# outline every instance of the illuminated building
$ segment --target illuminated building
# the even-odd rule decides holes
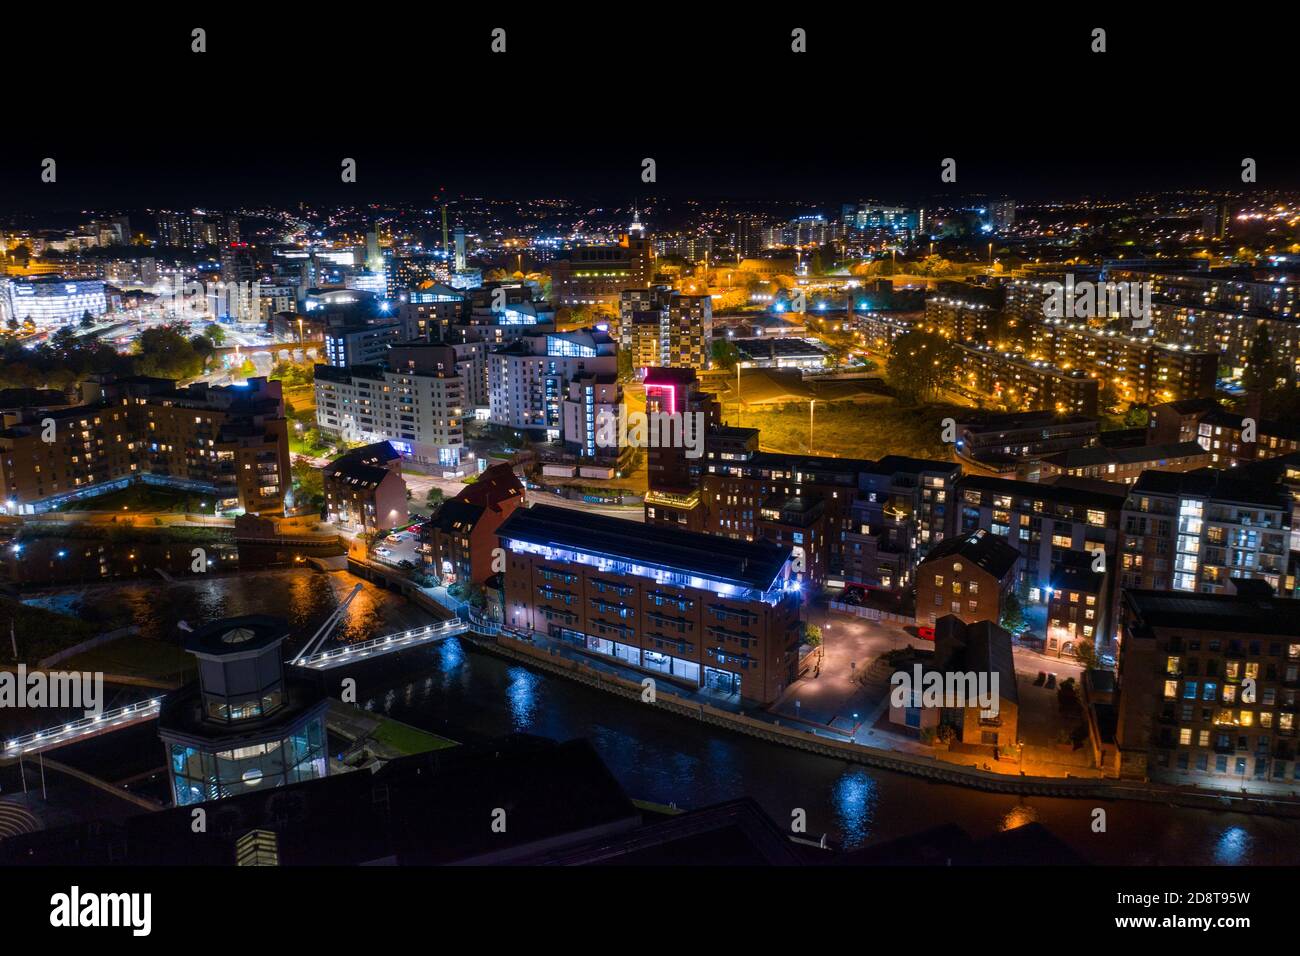
[[[1004,234],[1010,231],[1015,222],[1016,216],[1016,201],[1009,199],[991,202],[988,207],[988,220],[993,232],[999,234]]]
[[[397,313],[403,327],[403,337],[408,340],[449,341],[448,329],[464,315],[467,299],[464,294],[446,285],[435,284],[427,287],[414,289],[402,294]]]
[[[1119,448],[1094,447],[1074,449],[1045,457],[1035,465],[1038,481],[1050,481],[1060,476],[1096,479],[1109,482],[1132,485],[1146,470],[1175,471],[1189,471],[1212,466],[1211,454],[1195,441]]]
[[[667,415],[670,428],[677,427],[675,416],[680,416],[680,441],[655,441],[646,451],[648,489],[644,501],[646,522],[673,525],[692,531],[707,531],[707,509],[702,506],[700,487],[708,436],[719,423],[720,408],[713,394],[700,389],[695,370],[688,368],[646,368],[643,381],[647,415]],[[696,443],[697,457],[689,457],[688,438]],[[651,417],[650,422],[666,420]]]
[[[1064,370],[1044,361],[1029,359],[1015,353],[997,351],[987,346],[959,344],[957,348],[957,364],[954,370],[959,383],[969,389],[987,394],[1012,411],[1056,410],[1060,412],[1093,416],[1097,413],[1100,382],[1081,369]]]
[[[1121,514],[1120,583],[1123,588],[1167,590],[1207,594],[1225,594],[1232,578],[1259,578],[1278,588],[1288,568],[1291,501],[1285,489],[1267,482],[1248,480],[1231,472],[1206,469],[1193,473],[1146,471],[1130,489]]]
[[[362,364],[343,369],[322,365],[315,366],[315,391],[318,425],[322,431],[349,441],[389,441],[400,453],[422,463],[438,466],[443,474],[459,474],[462,465],[463,429],[466,395],[455,352],[449,347],[431,347],[417,371]]]
[[[385,361],[391,346],[402,341],[402,325],[395,323],[380,325],[364,325],[327,326],[324,333],[326,362],[331,366],[344,368],[354,365],[370,365]]]
[[[44,512],[63,503],[116,490],[136,481],[189,490],[214,497],[217,510],[244,509],[248,513],[271,514],[282,512],[290,480],[287,433],[280,382],[251,377],[244,385],[219,387],[196,383],[180,390],[169,380],[134,377],[105,385],[103,399],[93,404],[55,409],[31,409],[5,417],[6,428],[0,433],[0,472],[7,509],[26,514]],[[53,441],[44,441],[47,420],[53,421]]]
[[[1151,339],[1095,329],[1059,321],[1046,321],[1032,326],[1032,354],[1065,370],[1081,370],[1113,385],[1119,401],[1143,404],[1212,396],[1216,391],[1219,353],[1176,346]]]
[[[1106,615],[1108,610],[1107,571],[1094,569],[1095,560],[1088,552],[1068,552],[1052,574],[1047,603],[1047,626],[1044,645],[1045,653],[1059,657],[1072,654],[1083,644],[1095,646],[1099,636],[1107,633]]]
[[[858,472],[858,494],[853,502],[849,525],[843,532],[843,572],[844,582],[899,593],[912,584],[915,565],[951,533],[957,512],[956,487],[962,469],[954,463],[889,455]]]
[[[563,429],[563,403],[568,393],[568,382],[587,374],[617,375],[616,347],[609,335],[595,328],[563,333],[528,333],[491,352],[487,357],[490,413],[490,422],[512,428],[540,433],[548,440],[560,439]]]
[[[525,490],[509,463],[502,462],[488,468],[454,497],[444,501],[420,530],[425,571],[446,586],[454,584],[484,584],[503,569],[494,558],[500,543],[497,532],[502,523],[525,502]]]
[[[1300,619],[1293,610],[1293,602],[1257,593],[1227,594],[1173,594],[1163,591],[1127,590],[1121,603],[1121,643],[1118,661],[1117,731],[1118,776],[1238,791],[1247,786],[1275,783],[1289,791],[1300,777],[1296,740],[1297,688],[1300,683]]]
[[[569,251],[566,258],[557,258],[551,263],[552,289],[556,304],[566,307],[601,304],[616,305],[623,290],[649,287],[652,275],[652,261],[650,239],[630,232],[613,245],[581,245]]]
[[[825,527],[825,565],[828,578],[835,579],[842,573],[845,562],[845,542],[853,527],[853,510],[861,475],[874,467],[871,461],[853,459],[760,452],[756,429],[716,428],[706,437],[704,465],[700,480],[700,497],[704,515],[704,529],[711,534],[744,540],[757,539],[761,506],[772,495],[798,496],[806,499],[821,498]],[[647,521],[652,520],[647,508]]]
[[[785,336],[778,337],[738,338],[729,340],[738,354],[737,361],[742,367],[796,369],[815,371],[826,367],[829,362],[829,353],[817,340]]]
[[[622,402],[622,388],[614,374],[581,374],[567,383],[567,394],[563,403],[563,438],[566,450],[581,460],[617,462],[626,454],[631,454],[631,449],[620,447],[616,444],[608,446],[600,439],[602,422],[617,420]]]
[[[1261,418],[1256,411],[1248,407],[1245,415],[1229,411],[1212,398],[1165,403],[1152,407],[1149,424],[1149,441],[1165,443],[1195,441],[1210,455],[1210,463],[1217,468],[1234,468],[1247,463],[1290,454],[1300,449],[1300,423]],[[1254,439],[1246,441],[1248,420],[1254,422]]]
[[[791,552],[768,541],[737,541],[548,506],[516,510],[498,530],[506,555],[502,606],[507,627],[535,632],[665,679],[761,703],[773,702],[796,676],[800,638],[797,585],[792,581]]]
[[[632,368],[642,368],[652,366],[703,369],[710,368],[713,336],[712,303],[708,295],[685,295],[666,287],[655,287],[650,289],[623,290],[619,298],[620,311],[617,335],[620,349],[630,353]]]
[[[329,701],[315,682],[284,673],[282,645],[289,632],[287,621],[259,614],[218,620],[195,631],[186,637],[185,648],[198,659],[198,681],[164,698],[157,729],[164,743],[173,803],[185,806],[320,778],[329,775],[325,716]]]
[[[936,545],[916,568],[916,620],[918,625],[933,627],[939,618],[952,615],[965,622],[1000,621],[1006,596],[1014,590],[1016,579],[1015,569],[1021,553],[1004,538],[981,529],[950,538]]]
[[[100,280],[68,280],[54,275],[34,278],[12,278],[7,283],[7,321],[12,318],[21,324],[30,320],[39,329],[78,323],[87,312],[96,317],[104,315],[108,310],[108,300],[104,282]]]
[[[1021,553],[1017,588],[1029,605],[1045,603],[1055,571],[1071,552],[1105,551],[1107,566],[1116,559],[1120,513],[1124,503],[1123,486],[1092,483],[1076,486],[1066,483],[1046,484],[979,475],[964,475],[957,484],[957,532],[963,534],[982,529],[1005,539]]]
[[[861,203],[856,206],[846,205],[843,210],[843,220],[846,226],[859,231],[884,230],[896,235],[919,236],[925,229],[925,210],[899,207],[891,207],[868,203]]]
[[[970,752],[1015,759],[1014,747],[1018,744],[1018,689],[1011,635],[992,620],[968,622],[955,615],[941,615],[935,623],[934,651],[923,656],[922,673],[933,672],[942,675],[945,686],[954,686],[953,677],[962,682],[969,675],[987,675],[986,691],[992,696],[992,676],[996,674],[996,699],[991,713],[985,713],[976,701],[963,701],[960,706],[926,706],[923,699],[910,701],[900,708],[890,701],[889,718],[891,722],[917,730],[937,728],[941,722],[953,727],[956,741]],[[909,676],[916,672],[903,670]]]
[[[957,435],[956,450],[960,457],[985,469],[997,471],[1014,471],[1016,466],[1042,457],[1098,444],[1100,431],[1099,420],[1093,417],[1078,415],[1061,415],[1051,411],[1040,411],[1006,414],[979,414],[970,420],[956,422]]]
[[[340,456],[321,469],[326,506],[326,521],[354,532],[386,531],[403,526],[407,523],[407,489],[401,473],[401,456],[388,441],[379,441]]]

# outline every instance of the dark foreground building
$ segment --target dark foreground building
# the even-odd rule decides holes
[[[327,776],[328,763],[324,716],[328,701],[314,682],[284,673],[282,644],[289,633],[288,621],[263,614],[217,620],[189,634],[184,647],[198,659],[199,680],[166,697],[159,716],[158,729],[167,751],[167,763],[173,801],[179,807]]]

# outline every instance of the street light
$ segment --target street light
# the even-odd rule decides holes
[[[816,399],[810,399],[809,443],[809,453],[811,456],[814,452],[813,447],[814,409]]]

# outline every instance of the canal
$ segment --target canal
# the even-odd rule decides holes
[[[422,728],[467,740],[524,732],[557,740],[587,737],[631,797],[691,809],[748,794],[779,823],[787,823],[797,809],[806,813],[808,837],[856,848],[953,822],[977,839],[1037,820],[1089,862],[1115,864],[1300,864],[1300,821],[1131,801],[1106,802],[987,794],[799,752],[693,722],[495,657],[460,639],[452,640],[355,673],[361,705]],[[289,617],[301,638],[308,637],[357,580],[349,575],[286,570],[216,577],[200,582],[128,582],[71,593],[32,595],[31,602],[93,619],[128,608],[144,632],[160,639],[175,639],[177,620],[198,624],[219,616],[248,613],[274,613]],[[341,641],[362,641],[429,619],[399,596],[366,584],[342,624]],[[1105,832],[1093,831],[1094,808],[1106,810]]]

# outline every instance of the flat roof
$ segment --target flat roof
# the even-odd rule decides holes
[[[1206,468],[1188,472],[1144,471],[1132,487],[1133,493],[1164,494],[1180,496],[1201,497],[1289,510],[1287,494],[1277,486],[1241,478],[1219,469]]]
[[[548,545],[631,561],[666,570],[686,571],[716,580],[762,591],[770,589],[792,552],[766,540],[752,542],[652,525],[573,509],[536,504],[532,508],[517,508],[497,530],[500,537],[544,546]]]
[[[1216,595],[1147,590],[1124,590],[1123,599],[1146,626],[1181,628],[1196,631],[1214,631],[1300,637],[1300,615],[1295,614],[1295,601],[1285,598],[1233,595]]]

